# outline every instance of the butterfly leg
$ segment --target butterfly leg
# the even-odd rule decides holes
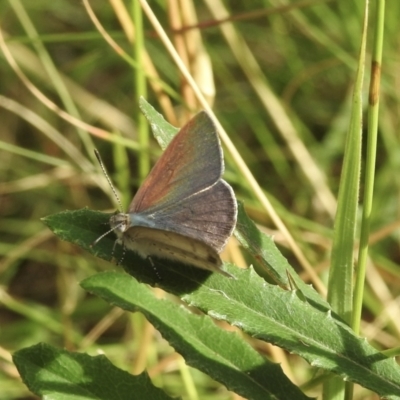
[[[126,252],[126,248],[122,243],[122,253],[121,257],[116,263],[117,266],[121,265],[125,257]],[[115,250],[117,243],[120,243],[118,239],[116,240],[115,241],[113,246],[112,253],[111,253],[113,260],[115,257],[114,258],[115,253]]]
[[[152,260],[151,256],[147,256],[147,259],[151,265],[155,273],[160,281],[162,280],[162,278],[157,269],[155,264],[154,263],[153,258]]]

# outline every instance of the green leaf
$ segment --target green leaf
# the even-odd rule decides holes
[[[132,275],[139,281],[156,285],[179,296],[192,306],[196,306],[215,318],[226,321],[252,336],[279,346],[306,359],[311,365],[336,373],[346,379],[357,383],[391,399],[400,398],[400,369],[393,359],[388,359],[365,341],[354,334],[350,328],[319,303],[311,300],[305,301],[303,296],[298,296],[297,290],[289,291],[267,283],[255,273],[253,269],[242,270],[230,265],[225,265],[225,269],[236,277],[236,280],[184,265],[163,260],[154,260],[157,273],[151,263],[128,251],[122,264],[127,272]],[[101,223],[106,223],[109,215],[86,210],[71,212],[64,212],[44,219],[49,227],[64,239],[76,243],[80,243],[87,249],[109,260],[114,240],[105,237],[94,249],[90,249],[90,243],[108,228]],[[76,236],[80,229],[84,230],[81,235]],[[288,266],[285,261],[282,271]],[[243,221],[243,214],[238,219]],[[73,228],[73,224],[80,225]]]
[[[331,313],[313,307],[309,302],[303,301],[301,296],[297,296],[296,291],[286,291],[279,287],[265,282],[251,269],[240,274],[237,281],[221,282],[210,278],[202,287],[181,297],[189,304],[199,308],[214,317],[228,322],[254,337],[274,344],[302,357],[312,365],[338,374],[343,378],[360,384],[387,398],[400,398],[400,369],[393,357],[389,359],[375,349],[364,339],[357,337],[347,325],[334,318]]]
[[[103,355],[93,357],[86,354],[76,353],[58,349],[44,343],[40,343],[31,347],[20,350],[14,354],[13,359],[24,382],[31,391],[39,396],[53,399],[68,400],[108,399],[131,400],[138,399],[167,400],[171,398],[160,389],[154,386],[146,373],[134,376],[125,371],[117,368]]]
[[[259,230],[254,223],[247,215],[242,203],[238,201],[238,219],[235,232],[236,237],[244,248],[265,268],[265,272],[269,275],[274,282],[283,288],[288,290],[290,286],[288,279],[288,272],[296,284],[296,286],[308,300],[317,307],[322,307],[322,309],[329,310],[331,306],[309,285],[305,284],[275,245],[272,237],[266,235]]]
[[[230,390],[252,400],[276,399],[308,399],[284,374],[279,365],[269,362],[260,355],[236,333],[228,332],[218,327],[207,317],[203,315],[195,315],[183,307],[166,300],[156,298],[150,289],[128,276],[117,272],[105,272],[89,278],[82,282],[82,287],[90,292],[100,296],[110,303],[129,311],[140,311],[161,332],[164,337],[185,359],[188,364],[208,374],[218,381],[222,383]]]
[[[92,242],[109,229],[109,220],[112,214],[108,214],[90,210],[86,208],[81,210],[71,211],[66,211],[42,218],[42,222],[46,224],[60,239],[76,244],[84,249],[89,251],[98,256],[110,261],[113,246],[115,241],[115,236],[110,235],[102,239],[99,244],[92,248]]]
[[[150,124],[153,134],[158,142],[161,148],[164,150],[175,135],[180,129],[174,127],[166,121],[163,116],[159,113],[142,97],[140,99],[139,106],[142,112]]]

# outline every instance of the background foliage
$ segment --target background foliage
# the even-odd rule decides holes
[[[63,119],[29,91],[26,85],[0,51],[0,216],[0,302],[0,385],[3,398],[21,399],[30,396],[11,361],[11,352],[41,342],[94,354],[100,349],[116,365],[136,374],[147,368],[154,382],[172,394],[188,398],[233,398],[233,394],[195,369],[188,368],[151,326],[140,314],[126,314],[82,290],[77,283],[99,271],[117,268],[55,237],[40,221],[42,217],[68,209],[73,210],[87,206],[92,209],[111,210],[115,201],[93,157],[92,147],[98,148],[114,182],[121,191],[124,203],[128,204],[145,168],[147,152],[139,149],[137,85],[135,69],[109,45],[95,27],[82,3],[59,0],[27,2],[0,0],[1,28],[10,53],[31,83],[62,109],[80,120],[114,134],[79,128]],[[170,1],[151,4],[155,13],[188,64],[197,81],[208,96],[219,119],[310,263],[326,283],[334,213],[350,110],[350,99],[358,57],[363,10],[363,2],[281,2],[277,1],[225,2],[229,15],[235,17],[231,33],[228,23],[208,24],[217,18],[219,1],[183,2],[194,6],[202,37],[191,38],[183,46],[169,28],[180,24],[178,14],[189,25],[196,23],[181,3]],[[371,260],[367,278],[362,333],[379,350],[399,345],[399,239],[398,232],[400,147],[398,141],[399,111],[398,1],[387,1],[387,9],[375,197],[372,217]],[[178,127],[190,117],[185,104],[195,111],[198,106],[149,22],[144,15],[144,44],[171,100],[171,110],[149,84],[147,100]],[[272,234],[283,253],[308,283],[309,277],[259,204],[229,153],[225,150],[226,168],[225,178],[234,186],[237,197],[244,201],[248,213],[267,232]],[[90,5],[105,30],[127,54],[133,54],[129,24],[123,17],[123,3],[97,1]],[[252,342],[273,361],[280,362],[287,375],[298,384],[308,384],[313,375],[302,359],[261,343]],[[232,242],[224,256],[243,267],[250,261]],[[151,163],[160,153],[157,145],[151,140]],[[355,395],[359,398],[374,398],[358,387]],[[126,138],[130,139],[128,153],[120,145]],[[312,387],[306,394],[317,395],[319,387]],[[254,67],[247,52],[253,56],[259,67]],[[126,2],[128,17],[133,5]]]

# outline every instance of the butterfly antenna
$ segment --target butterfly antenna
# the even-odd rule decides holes
[[[93,247],[101,240],[106,236],[113,231],[114,231],[114,228],[113,228],[109,230],[97,238],[90,246],[91,248]]]
[[[93,247],[101,240],[110,233],[114,231],[120,227],[120,226],[124,224],[122,223],[119,224],[110,229],[106,232],[104,233],[95,240],[90,246],[91,248]],[[113,252],[115,247],[114,245]]]
[[[97,159],[103,172],[114,195],[118,203],[121,214],[123,211],[122,203],[115,188],[112,183],[111,180],[108,175],[103,162],[101,158],[100,154],[97,149],[94,149],[94,152]],[[108,231],[106,234],[109,233]]]

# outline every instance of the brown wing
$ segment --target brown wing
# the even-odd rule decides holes
[[[129,213],[151,212],[163,208],[209,187],[216,183],[220,178],[224,168],[223,164],[222,151],[215,127],[209,115],[203,111],[196,115],[181,129],[173,139],[137,192],[129,208]]]

